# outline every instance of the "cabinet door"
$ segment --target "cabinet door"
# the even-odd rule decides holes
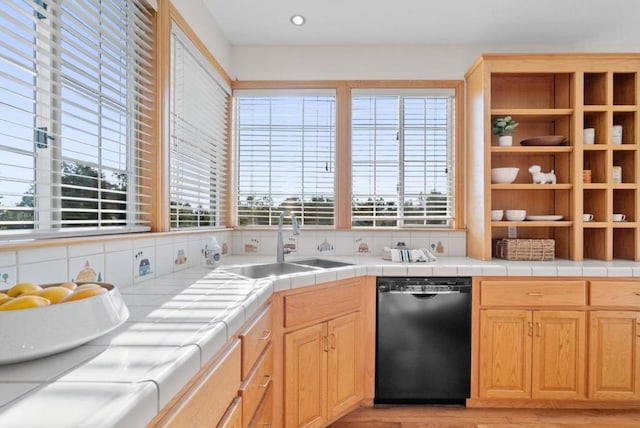
[[[636,312],[616,311],[592,311],[590,315],[590,324],[589,328],[590,336],[589,356],[590,360],[589,377],[589,397],[593,399],[632,400],[640,398],[640,348],[638,334],[638,327],[640,323],[640,314]]]
[[[531,398],[532,312],[523,310],[481,310],[480,339],[479,396],[483,398]]]
[[[356,312],[327,322],[329,347],[328,358],[328,418],[332,419],[357,404],[360,400],[360,393],[361,371],[359,367],[362,360],[362,348],[360,340],[360,313]]]
[[[532,398],[547,399],[585,399],[585,366],[586,344],[586,313],[581,311],[534,311],[533,316],[534,325],[532,375]]]
[[[328,344],[326,335],[327,323],[322,323],[285,334],[285,424],[286,428],[299,427],[322,427],[326,418],[326,371]]]
[[[217,428],[242,428],[242,412],[241,397],[237,397],[232,403],[219,424],[218,424]]]

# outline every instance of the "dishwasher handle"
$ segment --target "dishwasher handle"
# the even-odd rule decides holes
[[[431,295],[437,295],[458,294],[462,294],[463,292],[459,290],[453,290],[431,291],[427,290],[423,291],[405,291],[393,290],[391,291],[387,291],[391,294],[408,294],[416,296]]]

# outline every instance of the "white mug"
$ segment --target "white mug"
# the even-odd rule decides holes
[[[613,125],[612,130],[612,144],[613,144],[617,145],[622,144],[622,135],[623,129],[622,125]]]
[[[583,214],[583,221],[586,222],[592,221],[594,219],[594,215],[592,214],[587,213]]]
[[[613,221],[616,222],[624,221],[626,217],[625,214],[613,214]]]
[[[594,144],[595,142],[595,128],[585,128],[583,131],[583,144]]]

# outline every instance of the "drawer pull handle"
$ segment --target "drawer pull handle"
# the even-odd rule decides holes
[[[532,322],[528,322],[528,336],[533,336],[533,324]]]
[[[639,296],[640,296],[640,292],[634,292],[634,295]]]
[[[541,323],[539,322],[536,323],[537,332],[537,336],[540,337],[541,335]]]
[[[268,340],[271,336],[272,333],[271,330],[266,330],[263,332],[263,336],[262,336],[257,340],[264,341]]]
[[[259,384],[258,387],[261,388],[265,388],[268,386],[271,381],[271,375],[264,375],[263,378],[267,380],[262,384]]]
[[[534,296],[539,297],[544,296],[544,293],[538,292],[530,292],[526,294],[529,296]]]
[[[331,347],[331,349],[336,349],[336,338],[335,334],[332,333],[330,337]]]
[[[261,425],[264,427],[270,428],[273,425],[269,422],[263,422]]]

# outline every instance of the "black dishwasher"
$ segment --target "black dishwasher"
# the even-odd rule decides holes
[[[470,394],[471,286],[471,277],[378,277],[377,282],[376,352],[375,396],[374,404],[416,404],[420,403],[447,404],[463,404]]]

